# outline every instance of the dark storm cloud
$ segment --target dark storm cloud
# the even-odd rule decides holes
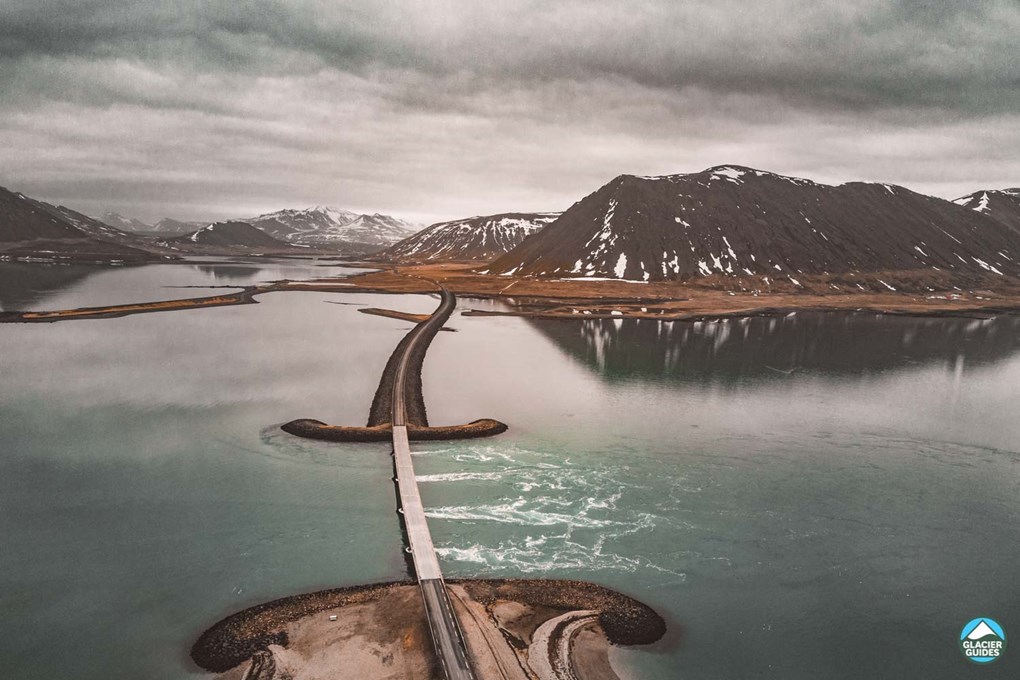
[[[484,6],[473,2],[333,3],[257,0],[241,3],[83,0],[35,0],[7,4],[0,11],[0,49],[7,62],[37,55],[170,61],[198,70],[221,69],[254,73],[278,73],[327,67],[360,72],[369,67],[416,69],[438,75],[461,73],[515,81],[617,77],[655,88],[699,87],[721,92],[766,93],[791,99],[799,105],[869,107],[930,106],[988,112],[1014,109],[1020,99],[1016,33],[1020,28],[1020,5],[1013,0],[972,0],[966,3],[926,0],[845,2],[792,0],[677,2],[673,0],[582,2],[506,2]]]
[[[184,203],[195,210],[230,212],[239,202],[254,209],[276,202],[343,201],[353,206],[425,213],[561,207],[619,172],[687,171],[717,162],[742,162],[834,180],[857,178],[912,182],[919,188],[947,192],[998,182],[1018,183],[1016,116],[1020,108],[1020,5],[1014,0],[935,1],[931,0],[705,0],[511,1],[484,3],[465,0],[337,1],[8,0],[0,5],[0,133],[10,142],[0,154],[0,180],[83,201],[129,205],[123,195],[139,196],[135,209],[152,212]]]

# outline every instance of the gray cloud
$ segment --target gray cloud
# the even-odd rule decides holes
[[[85,0],[9,0],[0,9],[0,134],[8,141],[0,152],[0,181],[92,210],[113,208],[153,218],[165,213],[216,216],[306,202],[325,202],[432,217],[491,210],[562,208],[616,174],[690,171],[721,162],[739,162],[836,181],[859,178],[897,181],[946,195],[1019,180],[1020,49],[1020,8],[1014,0],[976,0],[966,3],[926,0],[771,0],[544,2],[517,0],[485,4],[465,0],[384,2],[254,0],[239,3]]]

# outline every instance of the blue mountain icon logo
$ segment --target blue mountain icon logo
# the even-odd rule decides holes
[[[974,663],[983,664],[992,663],[1001,656],[1006,646],[1006,637],[1005,632],[1001,625],[993,619],[982,617],[970,621],[962,628],[960,636],[960,649],[967,658]]]

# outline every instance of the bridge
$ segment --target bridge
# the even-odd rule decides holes
[[[415,573],[422,595],[428,624],[441,670],[446,680],[475,680],[476,676],[471,667],[463,632],[456,617],[441,571],[429,530],[413,467],[407,428],[405,389],[409,359],[421,342],[429,342],[450,316],[456,304],[455,296],[444,288],[441,292],[441,303],[431,316],[412,330],[400,356],[393,384],[392,401],[392,436],[394,463],[399,495],[400,510],[407,535]]]

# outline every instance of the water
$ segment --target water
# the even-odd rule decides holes
[[[430,420],[438,425],[494,416],[511,425],[509,433],[493,440],[419,445],[415,462],[444,570],[452,576],[574,577],[613,586],[658,608],[671,627],[663,643],[619,655],[629,670],[640,678],[903,678],[1016,677],[1016,653],[975,672],[955,646],[960,627],[975,616],[992,616],[1010,631],[1020,629],[1020,585],[1014,576],[1020,545],[1020,453],[1015,405],[1020,381],[1020,319],[950,320],[799,314],[791,317],[693,325],[640,321],[531,321],[513,318],[455,316],[433,345],[424,372]],[[297,416],[354,424],[364,422],[382,365],[409,323],[359,314],[356,306],[382,306],[420,313],[436,305],[430,297],[301,293],[265,295],[259,305],[45,325],[0,326],[4,388],[0,412],[4,453],[0,469],[0,605],[4,611],[0,660],[11,678],[53,677],[75,660],[74,678],[182,678],[202,675],[185,656],[194,637],[213,621],[242,607],[298,591],[398,578],[403,568],[386,445],[334,446],[292,439],[274,426]],[[120,281],[156,288],[156,270],[175,269],[175,286],[216,284],[208,271],[161,265],[157,268],[109,269],[42,294],[42,305],[101,304]],[[280,277],[257,262],[249,280]],[[489,304],[462,299],[462,308]]]
[[[304,279],[344,275],[354,270],[323,262],[293,259],[205,257],[188,264],[158,264],[128,267],[114,267],[91,264],[42,265],[34,263],[0,262],[0,310],[49,310],[103,305],[122,304],[212,295],[225,288],[231,289],[284,279]]]

